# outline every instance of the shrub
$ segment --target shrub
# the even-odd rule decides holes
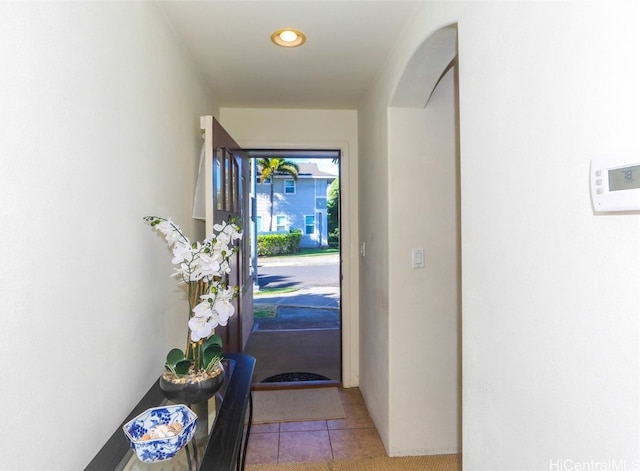
[[[340,244],[340,228],[336,227],[332,232],[328,234],[328,246],[332,248],[339,248]]]
[[[257,245],[258,255],[261,256],[270,256],[290,254],[294,254],[297,250],[302,237],[302,231],[299,230],[288,233],[278,233],[258,235]]]

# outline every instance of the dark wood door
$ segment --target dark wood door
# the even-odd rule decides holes
[[[233,220],[242,228],[244,234],[239,246],[239,250],[230,262],[232,269],[230,276],[230,284],[239,288],[239,296],[235,302],[236,314],[230,318],[227,327],[216,327],[216,332],[223,337],[225,352],[242,352],[253,323],[252,305],[253,301],[253,285],[250,268],[249,225],[250,213],[249,200],[250,178],[249,159],[236,142],[214,117],[208,116],[205,119],[205,151],[207,174],[211,176],[207,184],[207,200],[205,204],[207,234],[211,233],[213,225],[224,221]]]

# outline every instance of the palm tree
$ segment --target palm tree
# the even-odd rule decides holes
[[[284,159],[284,158],[275,157],[273,158],[259,158],[257,161],[258,169],[260,177],[260,182],[263,183],[268,180],[270,181],[270,232],[273,231],[273,216],[274,184],[274,177],[277,175],[289,175],[296,181],[298,177],[299,167],[295,162]]]

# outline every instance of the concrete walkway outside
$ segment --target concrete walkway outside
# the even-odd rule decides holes
[[[288,293],[266,293],[254,292],[254,306],[267,305],[276,305],[277,317],[271,318],[255,319],[254,327],[246,346],[245,351],[256,358],[256,370],[254,376],[254,383],[258,383],[270,376],[283,373],[300,372],[319,374],[335,381],[341,381],[340,337],[340,287],[321,286],[302,289]],[[287,257],[259,258],[258,267],[328,264],[338,263],[339,259],[337,253],[326,256]]]
[[[258,257],[258,266],[276,266],[299,265],[312,265],[316,264],[339,263],[339,254],[336,254],[320,255],[294,256],[266,257]]]

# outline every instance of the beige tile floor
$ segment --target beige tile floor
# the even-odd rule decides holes
[[[246,464],[268,464],[294,462],[305,462],[328,461],[342,459],[353,459],[382,456],[386,455],[384,447],[365,406],[362,396],[358,388],[338,389],[346,415],[346,419],[252,425],[246,460]]]

